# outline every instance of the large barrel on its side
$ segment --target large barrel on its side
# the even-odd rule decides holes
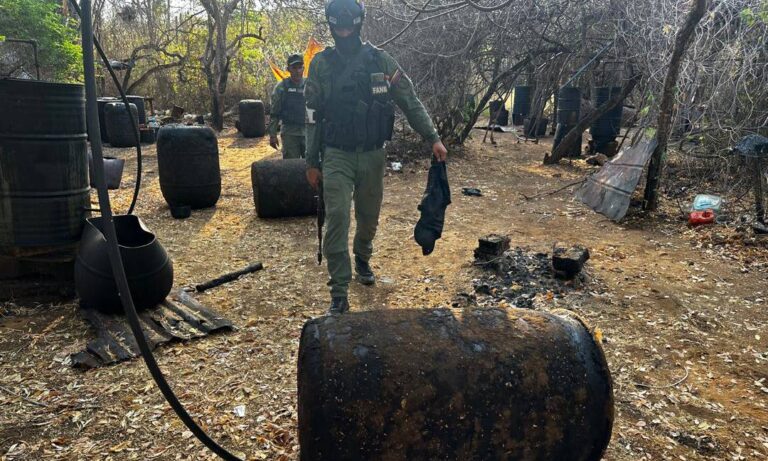
[[[567,133],[576,126],[580,118],[581,98],[581,92],[578,88],[572,87],[561,87],[558,93],[557,126],[553,143],[556,149]],[[581,152],[582,137],[580,133],[578,138],[570,145],[566,149],[566,157],[578,157]]]
[[[137,109],[138,119],[140,124],[146,124],[146,113],[144,97],[136,95],[127,95],[126,97],[130,103],[136,105]]]
[[[125,105],[122,101],[114,101],[106,103],[104,110],[105,123],[110,144],[114,147],[132,147],[136,146],[138,138],[138,133],[135,134],[127,111]],[[135,104],[130,103],[130,107],[131,115],[136,122],[136,126],[138,129],[138,112]]]
[[[265,160],[252,163],[251,172],[255,208],[259,218],[270,218],[312,215],[316,213],[315,193],[306,179],[306,163],[304,159],[289,159],[285,160]]]
[[[162,194],[170,207],[189,206],[194,209],[213,207],[217,202],[221,193],[221,181],[218,146],[216,135],[211,128],[200,126],[168,125],[159,129],[157,137],[157,148],[159,179]]]
[[[265,115],[265,110],[263,102],[259,100],[243,100],[239,102],[239,128],[245,138],[260,137],[264,136],[266,132]]]
[[[0,253],[15,254],[22,249],[39,248],[74,248],[80,237],[90,204],[86,136],[85,101],[83,85],[51,83],[39,81],[0,79],[0,107],[3,113],[0,117]]]
[[[514,90],[514,95],[512,111],[513,121],[514,125],[522,125],[524,120],[530,113],[533,90],[533,86],[516,86]]]
[[[485,460],[492,459],[580,461],[599,461],[610,439],[613,420],[612,383],[602,349],[583,323],[570,313],[554,314],[528,310],[495,308],[458,311],[443,309],[419,309],[372,311],[321,317],[306,322],[301,337],[298,362],[298,420],[301,461],[419,459]]]
[[[590,129],[590,133],[595,143],[595,150],[600,151],[607,145],[615,140],[620,132],[623,107],[623,103],[621,101],[618,105],[596,120],[592,125]],[[620,93],[622,89],[621,87],[597,87],[594,89],[595,101],[595,107],[598,108],[609,100],[614,96]]]

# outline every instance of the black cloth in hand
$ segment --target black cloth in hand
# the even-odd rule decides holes
[[[414,232],[415,241],[422,247],[423,255],[429,255],[434,249],[436,240],[440,238],[443,230],[446,208],[451,202],[447,171],[445,162],[436,162],[433,157],[433,162],[428,174],[427,186],[418,209],[421,213],[421,217],[415,227]]]

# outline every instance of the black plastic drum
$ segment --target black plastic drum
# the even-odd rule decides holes
[[[32,247],[55,249],[73,248],[79,240],[90,207],[85,115],[85,98],[83,85],[53,83],[26,80],[0,79],[0,193],[0,254],[14,254],[23,248],[25,252]]]
[[[263,102],[259,100],[243,100],[239,102],[239,128],[245,138],[260,137],[264,136],[266,132],[265,117],[265,110]]]
[[[212,207],[217,203],[221,193],[221,181],[218,146],[216,135],[211,128],[199,126],[169,125],[160,128],[157,137],[157,148],[159,179],[162,194],[170,207],[189,206],[193,209]]]

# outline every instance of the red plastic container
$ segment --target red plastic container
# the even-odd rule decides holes
[[[689,218],[689,224],[694,226],[713,223],[715,219],[715,214],[712,209],[708,209],[703,211],[694,211],[690,213]]]

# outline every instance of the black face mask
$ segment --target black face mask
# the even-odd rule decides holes
[[[331,31],[336,47],[342,54],[349,55],[353,54],[361,48],[362,44],[360,36],[360,29],[358,26],[353,33],[346,37],[339,37],[331,27]]]

